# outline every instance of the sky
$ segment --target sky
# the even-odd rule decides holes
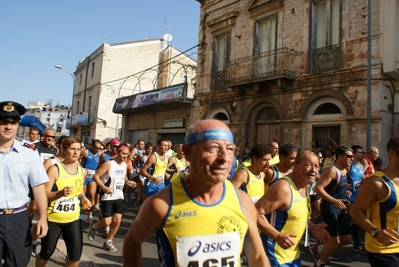
[[[54,105],[71,105],[72,101],[73,78],[68,73],[56,68],[55,65],[59,65],[68,72],[73,73],[76,69],[80,60],[88,56],[104,43],[110,44],[124,42],[143,40],[151,38],[161,38],[167,33],[173,36],[171,44],[181,51],[185,51],[197,45],[198,41],[199,18],[200,4],[195,0],[68,0],[61,1],[47,0],[0,0],[0,79],[1,93],[0,101],[15,101],[25,105],[30,101],[48,102]],[[196,59],[196,48],[186,53]]]

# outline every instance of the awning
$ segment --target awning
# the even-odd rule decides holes
[[[168,134],[179,133],[184,133],[185,135],[186,131],[186,128],[175,128],[171,129],[160,129],[156,132],[159,134],[163,134],[168,133]]]
[[[37,118],[34,116],[27,115],[23,116],[20,122],[20,126],[34,127],[38,129],[39,131],[40,136],[46,128],[46,125],[45,125]]]

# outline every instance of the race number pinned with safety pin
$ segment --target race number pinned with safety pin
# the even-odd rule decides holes
[[[94,176],[95,172],[95,170],[93,170],[87,169],[87,178],[92,178]]]
[[[124,187],[125,181],[126,180],[115,180],[114,183],[114,191],[122,191]]]
[[[177,261],[179,267],[203,267],[207,266],[224,267],[233,267],[238,266],[240,252],[240,238],[238,232],[209,235],[184,237],[178,237],[176,241],[177,253]]]
[[[70,198],[64,197],[60,197],[62,198],[57,199],[53,209],[53,212],[60,213],[60,212],[64,213],[73,212],[75,211],[78,205],[78,197]]]

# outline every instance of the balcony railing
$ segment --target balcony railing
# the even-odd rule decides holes
[[[288,48],[279,49],[241,58],[227,62],[226,67],[223,71],[218,72],[213,75],[215,89],[221,89],[225,87],[261,81],[283,78],[293,79],[295,78],[294,65],[294,59],[297,52]]]
[[[341,68],[341,50],[339,45],[333,45],[329,46],[315,49],[312,52],[312,73],[316,74],[328,71],[336,70]]]

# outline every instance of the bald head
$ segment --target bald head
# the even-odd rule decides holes
[[[189,131],[191,127],[192,129],[191,133],[200,131],[204,130],[213,129],[221,129],[230,131],[229,127],[227,125],[220,121],[215,119],[209,119],[205,120],[202,120],[195,123],[189,128]],[[188,132],[189,135],[190,132]]]
[[[387,152],[388,150],[392,150],[398,154],[399,154],[399,136],[394,136],[396,137],[393,137],[388,141],[387,146]]]

